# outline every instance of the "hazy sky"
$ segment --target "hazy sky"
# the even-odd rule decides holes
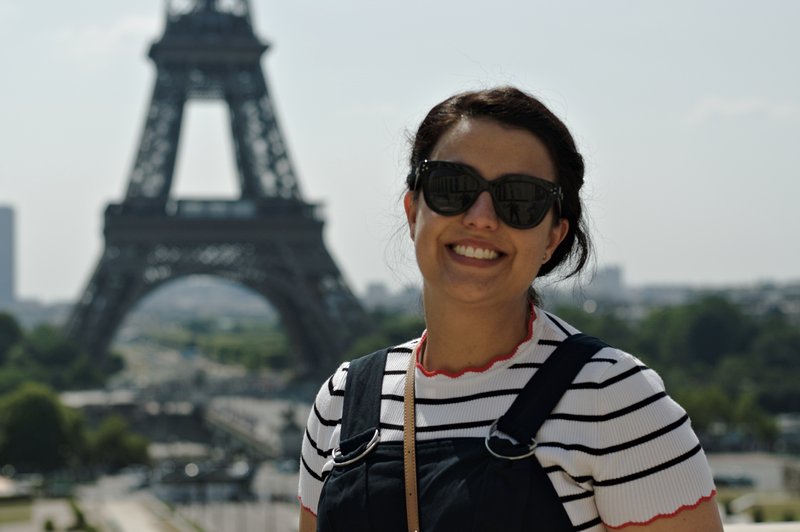
[[[400,200],[407,148],[406,138],[431,106],[455,91],[512,83],[540,96],[571,128],[588,163],[586,197],[600,264],[622,264],[628,283],[746,283],[800,278],[800,169],[800,1],[510,1],[478,2],[467,0],[377,2],[373,0],[305,1],[255,1],[253,5],[256,33],[273,44],[262,62],[305,199],[325,204],[327,244],[347,278],[359,293],[370,280],[402,285],[415,280],[402,223]],[[164,28],[162,0],[83,0],[76,2],[0,0],[0,202],[16,209],[18,296],[47,300],[74,299],[81,293],[102,251],[102,214],[105,204],[122,200],[156,74],[145,53]],[[235,196],[236,179],[226,108],[220,103],[190,103],[186,113],[173,190],[175,196]]]

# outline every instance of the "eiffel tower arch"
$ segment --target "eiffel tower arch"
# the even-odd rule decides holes
[[[187,0],[180,9],[168,1],[164,33],[148,52],[157,69],[154,89],[124,201],[106,206],[104,224],[105,248],[87,286],[66,325],[66,333],[95,357],[104,356],[122,319],[146,295],[168,281],[195,274],[208,274],[238,282],[266,298],[279,311],[285,331],[298,354],[299,369],[328,372],[368,321],[327,250],[322,237],[323,221],[314,205],[304,201],[278,123],[259,59],[268,47],[253,33],[248,0]],[[173,199],[170,194],[185,103],[191,99],[223,100],[228,106],[241,197],[235,200]]]

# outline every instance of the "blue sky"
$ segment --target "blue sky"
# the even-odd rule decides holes
[[[396,286],[416,281],[412,257],[402,226],[401,196],[408,136],[431,106],[456,91],[511,83],[540,96],[571,128],[588,163],[586,198],[600,265],[622,264],[628,283],[728,284],[800,278],[798,142],[800,138],[800,3],[789,0],[744,1],[498,1],[378,2],[364,0],[271,2],[253,1],[256,32],[273,45],[262,61],[306,200],[325,203],[326,242],[349,281],[360,292],[369,281],[385,281]],[[47,3],[0,0],[0,114],[0,202],[16,207],[18,295],[51,301],[79,296],[102,250],[101,215],[106,203],[122,200],[156,73],[145,52],[163,28],[163,3],[158,0],[89,0]],[[193,102],[187,107],[174,190],[175,196],[234,196],[236,180],[224,106]]]

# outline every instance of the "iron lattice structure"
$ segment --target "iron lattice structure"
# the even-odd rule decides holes
[[[365,315],[327,250],[322,237],[323,222],[313,205],[303,201],[259,61],[268,46],[254,35],[247,1],[193,0],[180,7],[168,2],[164,35],[150,47],[149,56],[157,66],[157,76],[143,132],[123,202],[108,205],[105,214],[105,249],[86,289],[67,323],[67,334],[96,357],[105,355],[116,331],[126,314],[146,295],[167,281],[194,274],[208,274],[239,282],[265,297],[279,312],[290,340],[299,353],[298,366],[326,372],[366,324]],[[221,99],[228,105],[241,195],[238,200],[175,200],[170,195],[184,108],[189,99]]]

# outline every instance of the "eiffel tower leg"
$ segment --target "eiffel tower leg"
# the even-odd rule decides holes
[[[143,282],[141,260],[137,259],[141,252],[134,246],[121,248],[115,247],[107,247],[81,299],[76,306],[66,326],[66,335],[82,345],[94,360],[101,361],[107,354],[109,346],[123,318],[142,296],[147,288]]]
[[[171,70],[159,68],[152,97],[134,166],[130,176],[126,200],[155,200],[166,201],[170,190],[176,160],[184,107],[187,96],[185,73],[180,70]]]
[[[230,80],[226,86],[226,98],[230,111],[231,123],[236,159],[240,177],[243,197],[276,197],[299,199],[300,195],[298,184],[292,170],[287,150],[278,126],[277,119],[267,88],[265,79],[261,67],[257,64],[249,68],[242,68],[235,71],[234,79]]]
[[[308,371],[326,376],[341,362],[347,349],[354,339],[364,334],[368,327],[368,321],[358,301],[349,290],[333,260],[326,250],[319,233],[311,236],[303,245],[285,243],[280,246],[277,261],[273,255],[269,264],[263,264],[263,254],[259,259],[264,275],[250,285],[257,291],[263,294],[280,312],[283,325],[293,345],[297,346],[299,358]]]

